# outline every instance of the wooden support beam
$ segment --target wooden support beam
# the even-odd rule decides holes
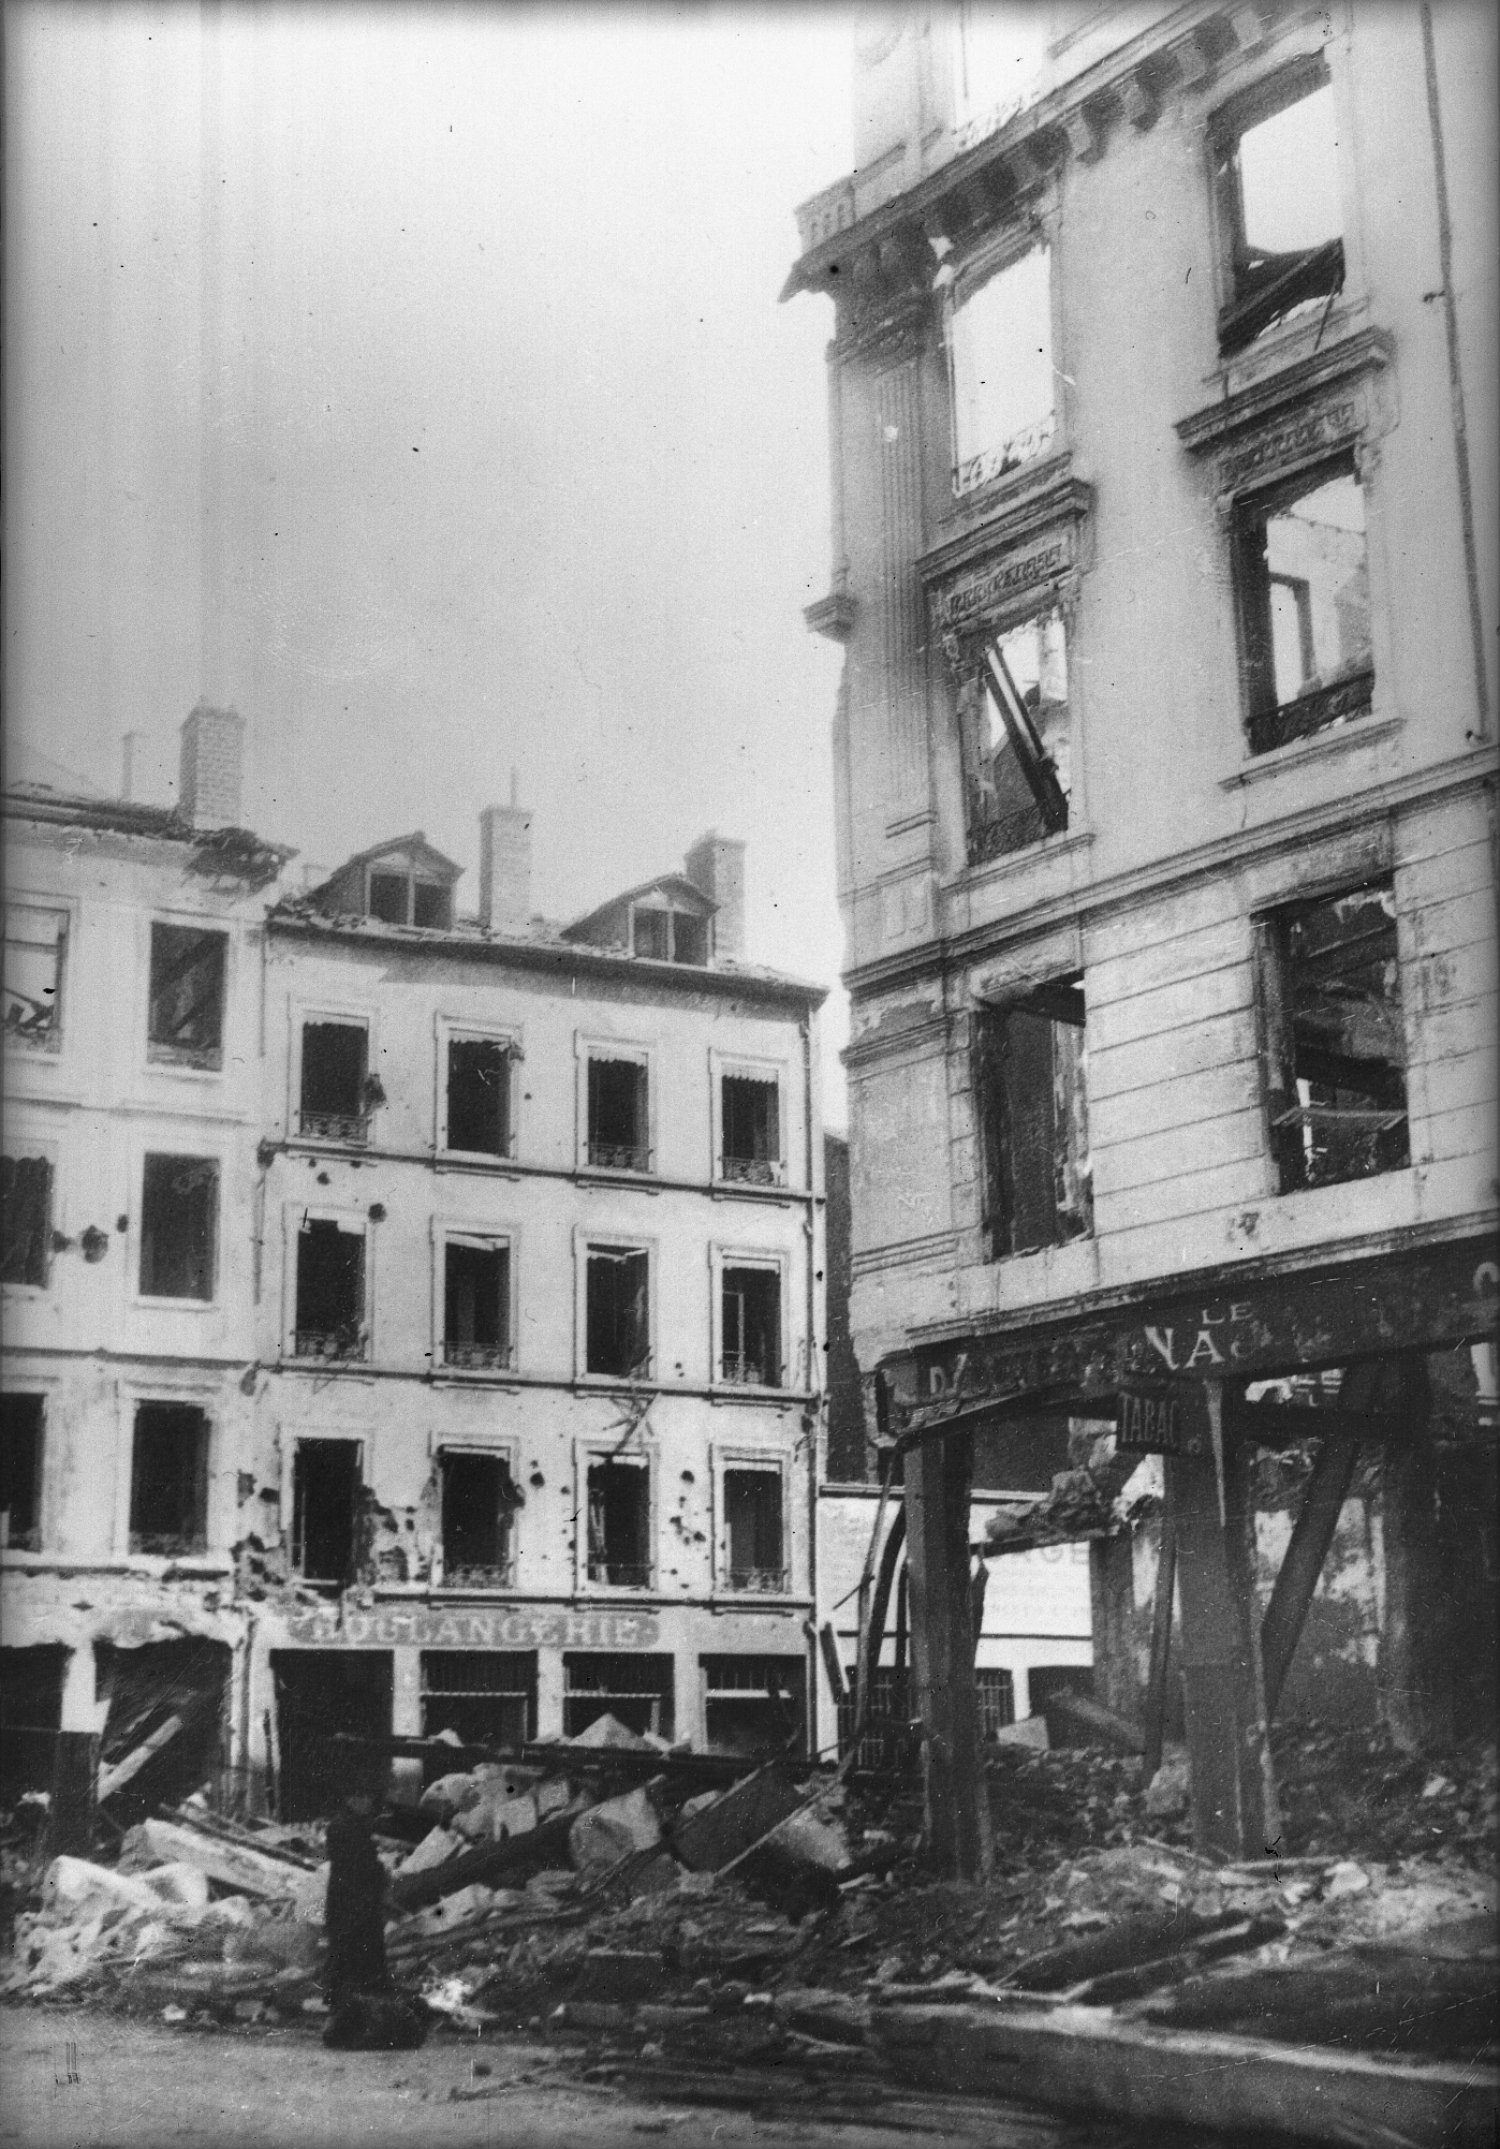
[[[1161,1521],[1157,1580],[1153,1616],[1145,1715],[1145,1745],[1142,1768],[1142,1784],[1148,1784],[1161,1766],[1168,1695],[1168,1675],[1176,1582],[1176,1535],[1169,1516],[1164,1514]]]
[[[1383,1461],[1383,1530],[1385,1598],[1380,1667],[1381,1705],[1393,1740],[1406,1753],[1449,1743],[1454,1733],[1453,1665],[1448,1640],[1450,1621],[1450,1578],[1446,1569],[1439,1526],[1437,1460],[1431,1433],[1431,1395],[1425,1355],[1418,1350],[1401,1353],[1399,1391],[1402,1438],[1385,1449]]]
[[[969,1546],[973,1436],[961,1431],[917,1443],[906,1456],[905,1504],[916,1698],[922,1719],[927,1849],[941,1872],[958,1880],[980,1880],[988,1875],[991,1854],[988,1801],[979,1755]]]
[[[1242,1441],[1223,1437],[1222,1383],[1209,1382],[1209,1409],[1215,1428],[1216,1455],[1166,1458],[1168,1515],[1177,1539],[1182,1617],[1181,1647],[1195,1847],[1236,1857],[1262,1857],[1274,1846],[1280,1831],[1269,1752],[1254,1574],[1247,1449]]]
[[[1267,1713],[1274,1715],[1353,1476],[1362,1432],[1374,1430],[1379,1422],[1368,1415],[1380,1376],[1380,1360],[1357,1364],[1345,1375],[1338,1412],[1325,1413],[1338,1427],[1307,1427],[1324,1435],[1262,1623],[1261,1642]],[[1248,1406],[1236,1423],[1254,1425],[1262,1406]],[[1281,1411],[1282,1418],[1324,1417],[1324,1412]]]
[[[1115,1537],[1098,1539],[1089,1544],[1089,1565],[1095,1699],[1119,1716],[1132,1719],[1139,1716],[1141,1708],[1140,1686],[1134,1648],[1134,1549],[1131,1533],[1125,1532]]]

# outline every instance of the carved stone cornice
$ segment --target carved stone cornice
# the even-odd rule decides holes
[[[839,643],[847,641],[854,625],[857,613],[856,600],[845,590],[834,590],[804,608],[803,616],[809,630]]]
[[[1388,332],[1369,327],[1315,352],[1176,422],[1175,431],[1190,455],[1217,455],[1215,490],[1224,498],[1275,481],[1346,446],[1362,446],[1390,429],[1395,420],[1390,396],[1381,389],[1395,352]]]

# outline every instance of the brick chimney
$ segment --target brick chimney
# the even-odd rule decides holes
[[[722,837],[712,830],[695,842],[684,859],[684,874],[718,906],[714,922],[714,946],[716,958],[738,961],[744,957],[744,920],[745,842]]]
[[[214,829],[240,825],[244,719],[233,710],[217,709],[200,702],[181,726],[181,748],[177,812],[194,829]]]
[[[531,915],[531,838],[532,810],[518,806],[514,778],[510,805],[485,807],[480,813],[480,865],[479,922],[486,931],[506,933],[524,925]]]

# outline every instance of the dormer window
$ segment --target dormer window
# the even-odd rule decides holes
[[[689,911],[636,903],[632,908],[632,951],[637,957],[686,965],[706,966],[709,959],[708,921],[705,917]]]
[[[447,930],[453,923],[451,887],[441,882],[383,868],[370,870],[367,877],[366,909],[369,916],[384,923]]]

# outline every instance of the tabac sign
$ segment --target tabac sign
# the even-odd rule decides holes
[[[580,1612],[564,1608],[413,1606],[386,1604],[363,1609],[327,1605],[300,1611],[287,1620],[287,1639],[292,1646],[333,1647],[513,1650],[559,1648],[613,1652],[655,1648],[659,1633],[659,1619],[654,1613],[626,1611]]]
[[[1255,1280],[1222,1297],[1184,1296],[1115,1309],[1062,1326],[970,1338],[914,1351],[884,1365],[892,1431],[910,1436],[975,1412],[1029,1408],[1041,1401],[1107,1401],[1141,1383],[1254,1377],[1317,1368],[1411,1347],[1437,1348],[1492,1338],[1500,1309],[1500,1265],[1493,1240],[1478,1237],[1315,1275]]]
[[[1201,1384],[1136,1383],[1121,1388],[1116,1399],[1116,1439],[1119,1452],[1189,1455],[1208,1453],[1212,1444],[1206,1399]]]

